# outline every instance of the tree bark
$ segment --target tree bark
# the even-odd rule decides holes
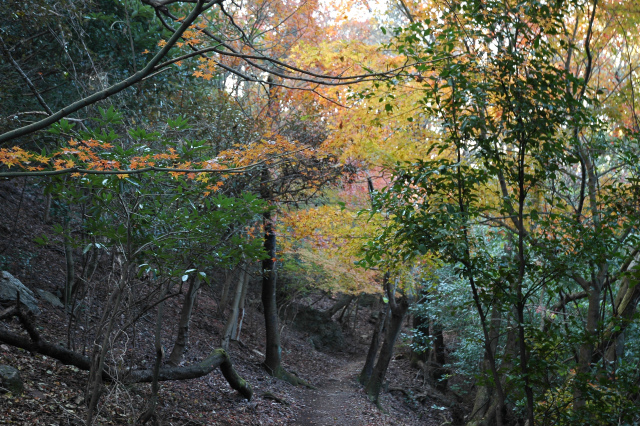
[[[236,288],[234,300],[232,307],[232,311],[228,319],[224,329],[221,345],[223,349],[228,351],[230,341],[237,323],[241,298],[244,290],[245,284],[246,271],[243,264],[240,271]]]
[[[490,384],[488,378],[484,380],[486,384],[479,386],[475,397],[474,406],[466,424],[468,426],[489,426],[497,423],[496,418],[500,409],[500,401]],[[502,317],[499,307],[494,305],[492,309],[488,335],[490,340],[489,346],[495,358],[499,336],[501,331]],[[487,374],[492,368],[491,363],[491,359],[485,351],[483,363],[483,371]]]
[[[431,321],[430,327],[432,336],[434,336],[433,343],[433,350],[432,352],[434,360],[434,368],[432,372],[432,377],[438,390],[442,392],[446,391],[448,382],[446,378],[447,371],[444,367],[446,360],[446,350],[444,342],[443,329],[441,324],[436,320]]]
[[[71,311],[71,301],[74,288],[75,276],[75,264],[73,254],[73,248],[71,244],[71,232],[70,219],[65,217],[64,222],[64,249],[66,270],[65,277],[65,285],[63,299],[64,306],[67,311]]]
[[[380,343],[380,337],[387,328],[387,321],[389,309],[389,305],[385,304],[379,315],[375,325],[374,330],[364,366],[358,378],[360,383],[364,385],[368,382],[372,375]]]
[[[169,285],[165,285],[160,297],[163,301],[159,303],[158,308],[154,341],[154,347],[156,354],[156,358],[153,369],[152,388],[152,394],[146,410],[139,418],[138,423],[145,424],[153,418],[156,420],[156,424],[159,423],[157,416],[156,409],[158,400],[159,384],[159,373],[163,357],[164,357],[164,351],[161,342],[162,323],[164,314],[164,298],[169,289]]]
[[[261,296],[263,307],[265,322],[266,350],[265,360],[263,364],[268,373],[273,376],[286,381],[294,385],[301,385],[310,386],[305,381],[293,375],[285,370],[282,366],[280,335],[276,297],[276,237],[270,212],[265,212],[264,215],[265,238],[264,236],[264,247],[267,257],[262,262],[262,291]]]
[[[579,379],[585,379],[591,370],[592,361],[595,347],[595,342],[597,337],[601,297],[601,288],[596,281],[589,283],[589,288],[587,289],[589,302],[587,311],[585,331],[589,337],[580,345],[578,357],[578,369]],[[574,392],[574,399],[573,406],[574,410],[579,411],[583,409],[586,405],[586,401],[583,390],[583,386],[578,382]]]
[[[391,314],[390,318],[378,359],[371,376],[365,386],[365,391],[371,401],[377,404],[379,403],[379,396],[389,364],[393,355],[394,345],[401,330],[403,321],[409,306],[408,300],[406,296],[402,296],[399,300],[395,301],[395,289],[390,284],[387,278],[387,294]]]
[[[131,265],[126,261],[120,262],[121,274],[118,284],[112,293],[105,307],[94,339],[89,371],[89,376],[85,398],[87,402],[87,419],[86,423],[89,425],[93,424],[93,417],[99,400],[103,392],[103,373],[105,366],[105,360],[110,348],[110,340],[122,300],[123,291],[129,282],[130,270]]]
[[[351,302],[355,296],[353,295],[341,295],[341,296],[332,307],[326,310],[325,312],[329,317],[330,318],[346,306],[351,303]]]
[[[245,312],[245,305],[246,297],[250,281],[250,276],[249,272],[245,272],[245,278],[241,296],[240,299],[240,303],[237,321],[232,333],[231,338],[233,340],[240,340],[240,336],[244,318]]]
[[[223,285],[221,293],[220,303],[218,307],[218,312],[221,317],[223,317],[228,303],[229,292],[236,268],[230,271],[227,271]]]
[[[192,312],[197,296],[198,291],[201,285],[201,281],[197,273],[189,279],[189,287],[184,300],[181,313],[176,340],[173,348],[168,360],[168,364],[174,366],[179,365],[182,360],[184,352],[188,343],[189,336],[190,320]]]
[[[262,262],[262,291],[261,298],[264,312],[266,335],[266,356],[264,364],[269,374],[276,376],[280,375],[281,365],[281,354],[280,337],[278,323],[276,297],[276,266],[275,262],[276,256],[276,237],[270,212],[264,213],[264,226],[265,230],[264,243],[264,247],[267,257]]]
[[[232,388],[242,394],[246,399],[250,399],[252,395],[252,390],[250,385],[240,377],[234,369],[227,352],[220,348],[211,352],[208,357],[199,363],[187,366],[160,368],[157,373],[157,381],[184,380],[199,378],[207,375],[219,367]],[[63,347],[46,341],[36,334],[37,337],[31,339],[4,329],[0,328],[0,341],[7,344],[51,357],[67,365],[72,365],[82,370],[88,371],[91,367],[91,358],[80,354]],[[102,370],[102,376],[104,380],[112,381],[117,378],[127,384],[138,383],[149,383],[153,381],[154,375],[153,369],[138,369],[126,370],[111,369],[107,367]]]
[[[628,270],[632,271],[631,275],[624,277],[614,303],[614,314],[609,323],[605,329],[602,342],[597,354],[605,354],[605,360],[612,364],[618,361],[624,355],[625,333],[626,328],[632,323],[640,298],[640,283],[638,283],[638,275],[640,267],[635,264]]]

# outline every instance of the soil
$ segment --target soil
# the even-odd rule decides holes
[[[264,334],[258,282],[253,282],[247,297],[247,311],[240,341],[233,342],[229,352],[236,371],[254,388],[254,397],[248,401],[231,389],[219,371],[194,380],[161,382],[157,412],[162,425],[311,425],[376,425],[435,426],[450,421],[450,411],[431,408],[436,402],[427,398],[415,402],[400,392],[382,392],[381,410],[369,402],[356,378],[362,366],[371,332],[372,307],[360,307],[357,318],[351,318],[342,325],[346,345],[341,351],[321,352],[316,350],[310,334],[296,329],[285,322],[282,329],[283,365],[290,371],[313,385],[315,389],[292,386],[267,374],[261,364],[264,352]],[[41,289],[54,293],[64,285],[65,259],[61,239],[54,231],[56,217],[49,223],[42,222],[44,199],[40,188],[15,180],[0,182],[0,269],[8,271],[33,290]],[[23,350],[0,342],[0,363],[19,368],[26,390],[21,396],[0,391],[0,425],[83,425],[86,411],[84,396],[88,374],[50,358]],[[184,364],[197,363],[219,345],[226,316],[218,313],[219,287],[214,285],[201,291],[192,315],[191,332]],[[127,386],[116,381],[107,385],[100,402],[96,425],[133,425],[144,410],[150,394],[150,386],[146,384]],[[86,323],[75,322],[69,327],[69,317],[64,310],[41,300],[39,305],[43,314],[33,319],[42,336],[49,341],[65,345],[71,342],[76,351],[86,353],[92,325],[92,310]],[[153,334],[155,314],[151,312],[144,316],[134,330],[113,346],[109,363],[147,367],[154,363]],[[407,362],[408,349],[400,344],[387,374],[388,389],[416,389],[423,385],[423,377]],[[180,294],[166,301],[163,346],[172,348],[184,295]],[[318,294],[294,301],[323,309],[334,303],[336,299],[325,298],[318,303]],[[15,332],[23,332],[19,323],[15,320],[0,322],[0,326]],[[105,295],[98,292],[86,304],[97,311]],[[50,243],[43,245],[34,244],[34,238],[47,235]],[[149,282],[140,282],[140,296],[148,290]],[[108,277],[109,271],[103,264],[97,276]],[[77,248],[77,258],[82,257],[81,248]]]
[[[295,421],[295,425],[324,426],[341,425],[348,424],[354,426],[364,426],[376,421],[377,412],[362,397],[360,393],[360,387],[356,380],[357,375],[364,361],[363,359],[342,362],[330,375],[324,375],[318,383],[316,389],[307,389],[302,391],[300,400],[302,409]]]

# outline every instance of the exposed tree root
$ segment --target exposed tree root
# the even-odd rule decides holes
[[[304,386],[310,389],[316,390],[317,388],[312,385],[294,374],[290,373],[280,366],[274,370],[270,369],[265,364],[265,368],[269,374],[273,377],[283,380],[290,384],[294,386]]]

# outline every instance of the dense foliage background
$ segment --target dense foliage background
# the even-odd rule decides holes
[[[371,400],[377,402],[396,341],[408,341],[415,366],[439,392],[462,395],[468,400],[466,425],[543,424],[637,424],[640,420],[640,346],[638,333],[639,132],[636,104],[639,5],[634,1],[403,1],[378,3],[295,1],[244,2],[155,0],[8,1],[0,20],[0,179],[25,179],[46,197],[45,221],[55,224],[57,239],[38,238],[43,246],[59,244],[65,252],[66,281],[61,295],[69,320],[68,350],[89,354],[88,423],[100,398],[103,372],[110,372],[109,356],[129,329],[148,313],[156,313],[155,396],[160,368],[164,300],[175,292],[187,293],[169,363],[179,367],[187,343],[191,313],[201,282],[224,281],[223,304],[233,302],[223,347],[232,338],[246,295],[240,283],[232,296],[228,282],[259,270],[266,331],[265,364],[270,373],[297,385],[302,382],[282,367],[278,307],[311,293],[344,294],[347,307],[355,295],[374,294],[384,300],[361,379]],[[412,317],[412,331],[399,335],[406,315]],[[3,268],[16,260],[0,255]],[[79,329],[91,316],[94,326]],[[151,400],[145,421],[154,413]]]

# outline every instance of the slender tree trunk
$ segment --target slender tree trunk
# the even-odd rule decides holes
[[[184,300],[181,313],[176,340],[173,348],[168,360],[168,365],[176,366],[180,364],[189,339],[190,320],[192,312],[197,296],[198,291],[201,285],[199,274],[196,274],[189,279],[189,287]]]
[[[232,333],[231,339],[236,340],[240,340],[240,336],[242,328],[245,312],[245,305],[246,297],[250,281],[251,276],[247,271],[246,273],[241,296],[237,321]]]
[[[640,284],[636,278],[640,268],[634,261],[633,264],[627,269],[633,273],[624,277],[617,294],[614,303],[614,315],[605,329],[602,343],[598,353],[604,353],[606,361],[611,365],[616,363],[624,356],[625,336],[625,331],[632,322],[637,310],[638,303],[640,302]]]
[[[338,319],[338,321],[341,325],[343,323],[344,319],[346,313],[350,307],[353,300],[353,298],[351,298],[347,304],[344,307]]]
[[[65,218],[64,227],[65,232],[64,239],[64,249],[66,264],[65,285],[63,299],[66,311],[71,309],[71,303],[75,279],[75,263],[73,253],[73,248],[71,244],[70,218]]]
[[[224,329],[221,347],[226,351],[228,351],[231,338],[237,323],[241,298],[244,291],[245,283],[246,271],[244,268],[245,265],[241,267],[236,288],[231,314],[230,314]]]
[[[88,407],[86,424],[92,425],[98,402],[103,392],[103,375],[106,357],[109,351],[111,334],[114,328],[115,320],[118,315],[122,299],[124,289],[129,284],[130,266],[126,261],[121,262],[121,276],[117,286],[113,291],[106,305],[95,337],[91,359],[91,364],[87,386],[87,391],[85,397]]]
[[[159,374],[164,352],[161,342],[161,334],[164,311],[164,301],[161,301],[158,306],[157,320],[156,325],[154,343],[154,347],[156,354],[156,358],[153,369],[152,387],[152,394],[146,410],[140,417],[138,421],[139,424],[145,424],[153,418],[156,420],[156,424],[160,423],[157,418],[156,407],[157,407],[159,387]],[[160,296],[160,300],[164,299],[169,288],[169,285],[165,285]]]
[[[589,338],[582,343],[579,350],[578,361],[578,373],[583,380],[590,373],[595,344],[594,344],[597,333],[597,329],[600,311],[601,293],[600,289],[595,283],[591,283],[589,290],[588,288],[589,298],[589,302],[586,320],[586,331]],[[581,384],[581,380],[578,380],[574,395],[574,401],[573,406],[576,411],[582,410],[586,404],[586,400],[584,396]]]
[[[352,328],[353,332],[355,332],[357,324],[358,315],[360,303],[360,296],[358,296],[355,302],[355,309],[353,318],[353,324]]]
[[[218,313],[222,318],[227,307],[231,284],[233,280],[235,274],[234,273],[236,269],[230,271],[226,271],[225,280],[223,284],[220,301],[218,308]]]
[[[446,360],[446,348],[444,342],[443,329],[441,324],[436,320],[431,321],[430,327],[433,338],[433,350],[432,352],[434,360],[434,367],[432,376],[436,386],[436,388],[442,392],[446,391],[448,382],[446,378],[447,371],[444,367]]]

